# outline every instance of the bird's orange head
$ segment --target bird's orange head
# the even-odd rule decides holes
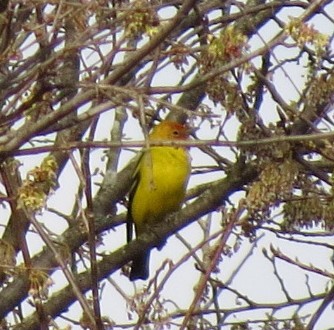
[[[184,140],[188,139],[191,132],[190,128],[187,125],[181,124],[177,122],[168,121],[164,121],[159,124],[160,125],[155,126],[150,134],[150,140]]]

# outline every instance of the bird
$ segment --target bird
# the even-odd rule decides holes
[[[191,171],[191,160],[187,146],[159,146],[155,145],[144,149],[135,169],[133,183],[130,190],[128,207],[127,222],[127,241],[131,242],[133,231],[133,224],[135,228],[136,238],[148,231],[150,227],[158,225],[161,222],[170,214],[179,210],[185,197],[186,189]],[[188,126],[174,121],[165,120],[156,125],[148,136],[148,143],[158,141],[178,141],[187,140],[190,134],[190,130]],[[138,279],[146,280],[149,276],[149,266],[150,248],[133,259],[130,274],[130,280],[134,281]]]

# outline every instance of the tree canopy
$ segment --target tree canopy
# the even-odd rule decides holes
[[[247,0],[243,1],[193,0],[133,0],[65,0],[35,1],[7,0],[0,3],[0,127],[1,189],[0,298],[1,329],[125,329],[296,329],[329,329],[333,318],[333,248],[334,208],[333,173],[334,165],[333,129],[334,65],[333,45],[334,27],[334,2],[329,0]],[[127,244],[125,230],[128,196],[140,148],[147,147],[150,128],[166,117],[191,126],[194,134],[190,141],[172,143],[189,146],[192,157],[192,173],[184,207],[147,233]],[[145,249],[159,246],[168,239],[166,245],[153,256],[150,280],[133,285],[129,281],[129,263]]]

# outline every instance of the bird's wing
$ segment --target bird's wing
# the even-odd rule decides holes
[[[136,168],[134,172],[132,177],[132,181],[133,181],[130,189],[129,196],[128,208],[126,224],[127,226],[127,241],[128,243],[132,240],[133,236],[133,227],[134,223],[132,215],[132,204],[135,193],[140,180],[140,173],[139,168],[140,162],[143,156],[143,152],[141,152],[141,154],[137,162]]]

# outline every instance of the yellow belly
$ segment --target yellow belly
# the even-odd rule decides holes
[[[153,147],[144,153],[139,169],[139,182],[132,202],[131,211],[133,220],[136,226],[137,235],[139,234],[145,223],[155,223],[163,220],[167,215],[179,209],[184,198],[186,187],[190,173],[190,161],[188,153],[185,149],[181,148],[165,147]]]

